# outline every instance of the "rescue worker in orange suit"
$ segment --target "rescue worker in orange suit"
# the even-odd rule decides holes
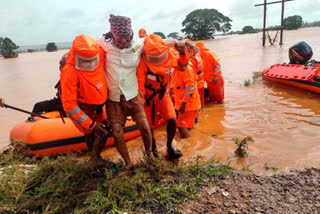
[[[60,78],[61,88],[63,92],[61,98],[63,107],[68,117],[70,117],[78,129],[85,134],[87,139],[92,137],[92,141],[87,142],[89,148],[93,147],[87,167],[96,167],[99,163],[100,153],[103,149],[108,132],[106,130],[106,126],[104,123],[106,116],[102,110],[107,98],[107,87],[104,72],[104,51],[99,46],[94,39],[86,35],[80,35],[75,38],[67,57],[66,63],[61,71]]]
[[[204,78],[207,84],[210,100],[212,102],[223,103],[224,97],[224,80],[221,73],[221,66],[219,62],[219,58],[207,48],[205,46],[203,42],[197,42],[196,45],[199,49],[201,58],[202,58],[203,64]]]
[[[115,141],[115,145],[125,162],[126,166],[124,170],[128,170],[132,168],[132,164],[129,155],[128,150],[123,137],[123,128],[127,120],[127,116],[131,116],[136,123],[138,129],[140,130],[147,155],[150,156],[151,152],[152,137],[151,132],[142,103],[141,102],[138,93],[138,83],[136,73],[136,69],[139,63],[143,49],[142,40],[134,41],[133,38],[133,32],[131,26],[131,19],[127,17],[110,15],[109,21],[111,31],[104,35],[102,39],[98,40],[98,44],[104,50],[106,54],[105,58],[106,62],[105,67],[105,72],[108,90],[108,98],[106,107],[107,111],[108,121],[111,126],[113,136]]]
[[[148,122],[152,132],[152,151],[155,157],[158,157],[155,139],[153,129],[159,127],[159,114],[167,123],[167,151],[169,159],[177,159],[183,156],[182,155],[181,151],[171,145],[176,132],[176,114],[169,92],[169,84],[172,69],[177,66],[177,54],[173,47],[169,47],[166,41],[159,36],[154,34],[151,34],[144,39],[144,51],[138,67],[137,68],[137,76],[138,80],[140,97],[144,98],[144,109],[147,116]]]
[[[145,29],[144,28],[140,28],[142,29],[139,29],[138,35],[139,33],[139,38],[143,38],[147,37],[147,34]]]
[[[197,82],[198,92],[200,97],[201,105],[202,107],[204,104],[204,79],[203,64],[199,51],[199,49],[195,47],[192,52],[191,54],[190,61],[192,63],[193,69],[197,76]]]
[[[190,46],[186,43],[179,41],[178,42],[175,47],[180,52],[179,57],[178,66],[174,70],[172,81],[173,92],[175,99],[175,108],[178,113],[177,126],[181,135],[181,138],[187,138],[191,136],[189,130],[194,127],[195,119],[198,114],[198,110],[201,108],[201,104],[197,86],[197,76],[189,62],[188,56],[190,56],[190,51],[187,51],[193,46]]]

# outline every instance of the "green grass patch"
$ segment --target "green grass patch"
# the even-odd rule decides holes
[[[118,174],[124,166],[122,161],[115,163],[109,162],[106,167],[100,170],[105,172],[97,176],[97,171],[86,169],[84,161],[80,161],[72,155],[38,159],[30,157],[22,159],[19,153],[12,151],[0,156],[0,213],[15,213],[19,212],[34,213],[121,213],[125,212],[144,213],[179,213],[177,206],[189,200],[196,199],[199,191],[202,187],[212,184],[211,179],[217,176],[221,177],[230,174],[231,168],[219,164],[213,161],[203,163],[198,162],[187,165],[177,165],[164,160],[142,162],[136,165],[134,170],[124,174]]]
[[[270,170],[270,169],[274,171],[272,172],[277,172],[279,168],[275,166],[270,165],[269,163],[265,163],[264,166],[265,170]]]

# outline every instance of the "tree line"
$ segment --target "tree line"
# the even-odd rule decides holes
[[[233,31],[229,32],[231,29],[231,24],[232,20],[215,9],[197,9],[188,14],[182,23],[183,28],[180,30],[185,34],[185,38],[187,38],[195,41],[200,40],[211,39],[215,37],[213,36],[216,32],[220,32],[224,34],[236,34],[257,33],[263,29],[256,29],[249,25],[243,27],[242,31]],[[292,30],[297,29],[301,27],[307,27],[320,26],[320,21],[311,23],[303,23],[303,20],[301,16],[296,15],[294,16],[290,16],[284,19],[284,29],[288,30]],[[17,57],[18,55],[17,49],[20,48],[9,38],[0,38],[0,54],[7,58]],[[163,32],[153,32],[165,39],[166,37],[177,38],[179,37],[179,32],[174,32],[170,33],[166,36]],[[57,50],[57,45],[53,42],[49,42],[46,47],[46,50],[49,52]],[[280,28],[280,26],[273,26],[268,28],[271,30],[275,30]],[[33,52],[34,50],[28,48],[27,52]]]
[[[22,51],[18,51],[19,46],[16,45],[10,38],[6,37],[4,38],[0,37],[0,55],[4,57],[5,58],[14,58],[18,57],[19,52],[21,52]],[[45,49],[49,52],[57,51],[58,49],[55,43],[53,42],[48,42]],[[27,53],[28,51],[30,53],[35,52],[40,50],[31,49],[27,49]]]
[[[229,32],[231,28],[231,24],[232,20],[215,9],[197,9],[188,14],[182,24],[184,28],[180,31],[187,35],[184,37],[194,40],[200,40],[211,39],[215,36],[213,36],[216,32],[220,32],[224,34],[238,34],[257,33],[263,30],[260,28],[254,28],[249,25],[243,27],[241,31],[233,31]],[[298,29],[302,27],[311,27],[320,26],[320,21],[311,23],[304,23],[302,17],[298,15],[290,16],[284,19],[284,30],[294,30]],[[176,38],[179,36],[179,32],[172,32],[167,35],[167,37]],[[166,38],[165,34],[161,32],[153,32],[161,37]],[[280,26],[272,26],[267,29],[272,30],[276,30],[280,28]]]

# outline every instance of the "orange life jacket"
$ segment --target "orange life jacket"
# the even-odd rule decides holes
[[[147,58],[146,53],[143,53],[142,58],[137,68],[137,77],[139,89],[139,95],[145,99],[147,105],[149,105],[152,99],[161,99],[169,87],[170,78],[173,67],[177,66],[177,54],[174,48],[170,47],[163,41],[161,41],[163,46],[162,48],[168,51],[168,59],[164,63],[155,65],[149,62]],[[153,38],[155,35],[150,35],[145,39],[145,43],[147,43],[148,47],[144,47],[145,51],[150,49],[158,50],[154,46],[150,41],[153,39],[160,39],[158,38]]]

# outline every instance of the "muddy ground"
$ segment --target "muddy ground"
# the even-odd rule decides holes
[[[309,214],[320,213],[320,168],[311,168],[298,171],[293,171],[288,174],[277,174],[270,176],[259,176],[252,174],[246,174],[235,172],[230,176],[223,178],[212,178],[213,182],[217,182],[217,186],[204,188],[201,192],[199,201],[192,201],[180,206],[184,213],[212,213],[243,214],[250,213],[261,214],[290,213]]]

